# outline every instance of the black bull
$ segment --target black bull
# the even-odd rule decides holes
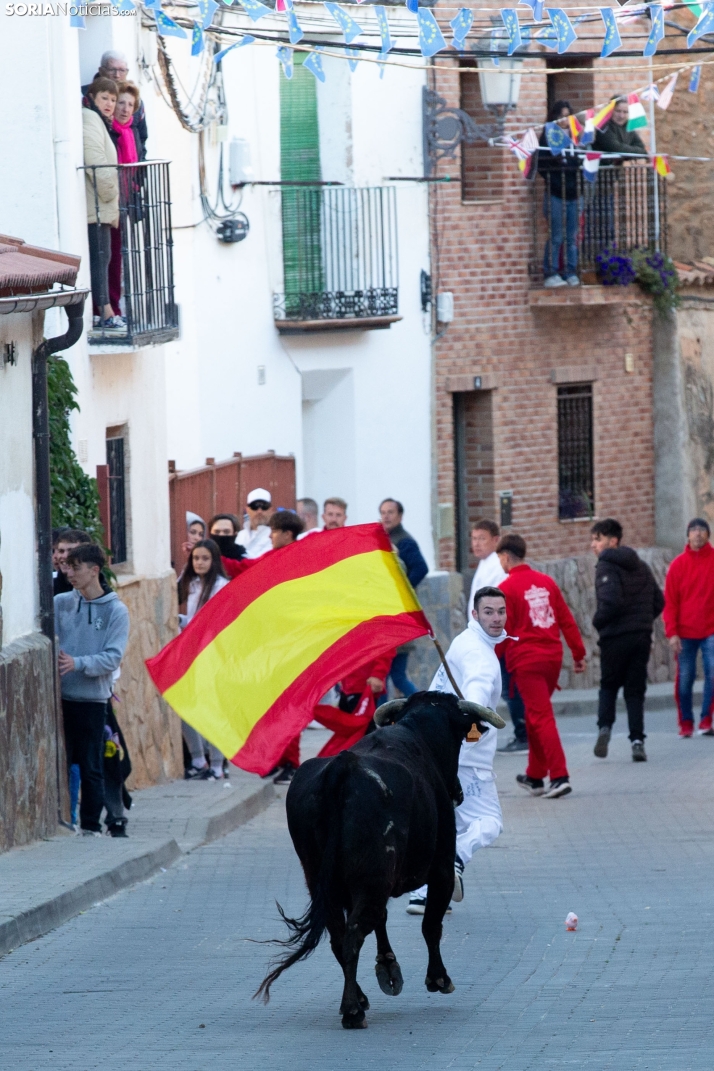
[[[366,1027],[365,1012],[370,1004],[356,981],[359,954],[366,936],[374,930],[377,943],[376,975],[381,989],[390,996],[400,994],[404,980],[387,935],[387,901],[429,884],[422,931],[429,952],[425,984],[430,992],[451,993],[454,989],[439,952],[443,918],[454,890],[455,832],[454,805],[460,794],[457,772],[460,746],[475,723],[481,733],[487,730],[481,719],[500,727],[505,723],[491,711],[438,692],[428,692],[388,705],[398,722],[365,737],[351,749],[330,759],[310,759],[298,769],[286,797],[288,827],[303,868],[311,900],[306,913],[300,919],[289,919],[277,905],[291,933],[284,943],[288,950],[263,981],[256,995],[269,999],[270,986],[284,970],[314,951],[327,928],[334,955],[343,970],[345,982],[340,1010],[344,1028]]]

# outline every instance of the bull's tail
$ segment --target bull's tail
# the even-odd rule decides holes
[[[332,891],[339,839],[342,790],[346,775],[360,762],[351,751],[343,751],[332,760],[326,769],[323,780],[323,798],[327,820],[327,837],[317,878],[309,906],[303,916],[290,919],[278,903],[277,907],[290,932],[286,939],[274,941],[288,950],[275,962],[256,992],[254,998],[261,997],[266,1005],[269,1000],[271,986],[283,972],[296,963],[312,954],[320,942],[326,929]]]

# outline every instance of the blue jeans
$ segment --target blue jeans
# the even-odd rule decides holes
[[[78,825],[79,792],[80,788],[80,767],[76,764],[71,764],[69,771],[70,811],[72,825]]]
[[[515,739],[522,743],[527,743],[527,734],[525,720],[525,710],[523,701],[514,682],[513,689],[514,695],[510,696],[510,676],[506,668],[505,659],[501,657],[500,661],[502,678],[502,694],[508,706],[514,732]]]
[[[416,693],[417,689],[415,685],[410,681],[407,675],[407,665],[409,652],[405,651],[397,654],[392,663],[389,674],[394,686],[407,698]]]
[[[559,273],[560,254],[563,243],[563,234],[565,222],[565,261],[564,276],[576,274],[578,266],[578,230],[580,210],[579,199],[565,200],[551,194],[549,199],[547,195],[544,204],[544,213],[550,224],[550,236],[545,248],[544,273],[546,278]]]
[[[701,718],[703,719],[709,715],[714,691],[714,634],[702,639],[681,639],[681,651],[678,658],[678,696],[682,721],[694,722],[692,692],[695,678],[697,653],[701,646],[704,675],[704,683]]]

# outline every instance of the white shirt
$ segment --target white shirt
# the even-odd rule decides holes
[[[187,602],[187,612],[185,616],[185,622],[183,627],[194,617],[198,610],[198,603],[202,587],[202,582],[200,577],[195,577],[190,581]],[[208,601],[230,582],[225,577],[217,576],[212,589],[206,601]]]
[[[259,557],[263,554],[272,549],[272,542],[270,536],[270,529],[269,525],[259,525],[254,530],[250,526],[250,519],[245,521],[243,529],[238,534],[235,540],[236,544],[242,545],[246,550],[246,558],[253,559]]]
[[[312,534],[320,533],[323,530],[319,527],[314,527],[301,532],[297,537],[298,540],[301,540]]]
[[[497,637],[490,637],[472,617],[467,628],[454,639],[446,655],[451,672],[465,699],[490,708],[495,711],[501,696],[502,686],[501,667],[494,648],[507,637],[505,630]],[[463,742],[458,765],[474,767],[486,774],[486,779],[491,777],[497,741],[497,731],[492,725],[476,743]],[[431,681],[430,690],[455,694],[442,664]]]
[[[469,598],[467,610],[467,619],[471,621],[475,593],[481,588],[488,586],[498,587],[507,575],[500,563],[497,553],[493,551],[488,557],[480,561],[473,578]]]

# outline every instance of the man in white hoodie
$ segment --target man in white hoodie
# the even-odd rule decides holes
[[[457,830],[454,893],[452,899],[458,903],[463,899],[463,870],[475,851],[493,843],[503,830],[502,817],[493,771],[493,763],[497,740],[497,730],[490,726],[476,743],[463,742],[460,752],[458,774],[464,799],[455,812]],[[454,639],[447,652],[446,659],[452,674],[465,699],[495,710],[501,695],[502,681],[500,664],[495,652],[495,646],[505,639],[506,604],[504,595],[495,587],[483,587],[475,592],[473,610],[467,628]],[[407,913],[424,914],[427,885],[411,893]],[[455,693],[442,665],[431,682],[430,690]]]

